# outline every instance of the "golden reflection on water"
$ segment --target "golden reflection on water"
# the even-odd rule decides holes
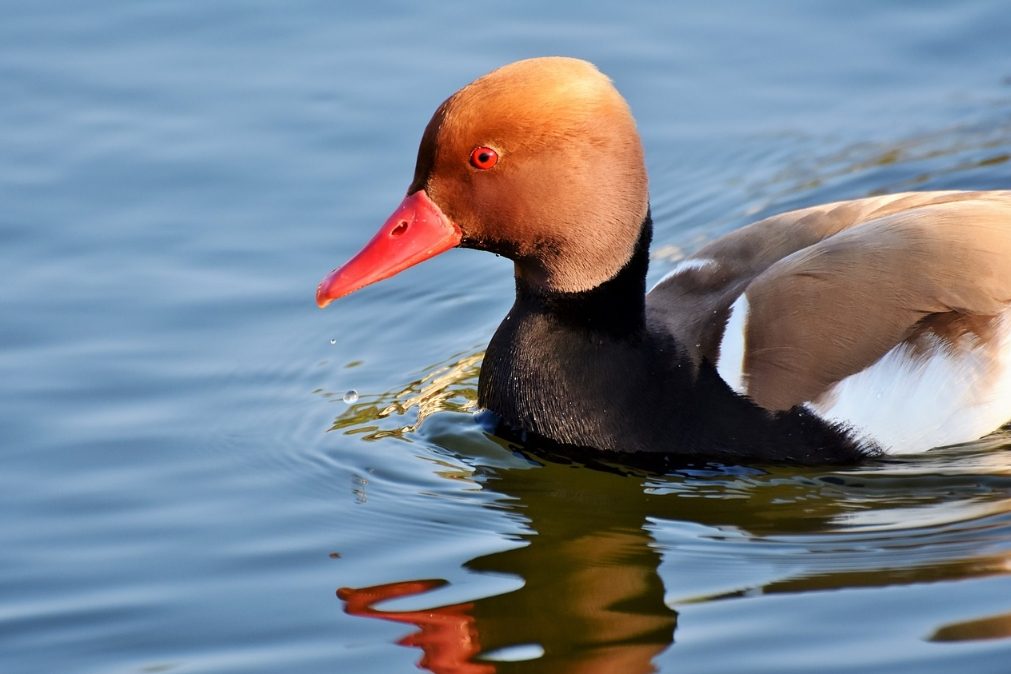
[[[517,672],[563,674],[643,673],[655,671],[653,660],[674,644],[679,615],[673,607],[775,594],[936,583],[1011,574],[1011,460],[1009,434],[1005,431],[967,447],[942,449],[925,455],[841,470],[696,466],[661,475],[619,465],[585,466],[570,460],[529,453],[537,468],[474,468],[484,489],[509,497],[500,501],[529,524],[526,546],[471,559],[465,566],[474,571],[519,576],[525,583],[518,590],[473,601],[406,611],[383,610],[383,600],[428,592],[446,583],[440,579],[410,579],[374,587],[343,588],[338,592],[349,614],[410,624],[417,630],[398,643],[422,650],[421,666],[437,674],[481,674]],[[401,391],[380,395],[352,406],[334,422],[333,429],[371,439],[391,436],[410,439],[424,419],[438,413],[440,424],[460,425],[452,450],[466,462],[472,430],[481,353],[474,353],[433,368]],[[1011,637],[1011,616],[1005,614],[938,626],[925,640],[950,641]],[[687,565],[739,568],[741,581],[719,590],[700,590],[691,579],[658,573],[663,561]],[[746,580],[752,563],[781,568],[776,577],[752,585]],[[477,457],[507,443],[486,437],[472,451]],[[674,543],[663,543],[667,530],[691,532]]]
[[[399,391],[372,396],[362,395],[359,402],[351,405],[348,410],[336,418],[331,427],[330,431],[343,431],[350,435],[360,435],[367,440],[376,440],[389,437],[403,438],[417,429],[427,416],[438,411],[467,412],[477,408],[477,380],[484,351],[456,357],[450,362],[432,367],[421,376]],[[413,422],[384,427],[375,422],[393,417],[409,417],[413,415]],[[337,393],[317,391],[327,397],[340,399]]]
[[[989,639],[999,639],[1011,637],[1011,613],[1001,615],[991,616],[984,618],[946,625],[940,628],[930,637],[931,641],[946,642],[971,641]]]

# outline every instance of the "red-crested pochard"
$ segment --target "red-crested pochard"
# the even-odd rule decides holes
[[[744,227],[702,248],[645,294],[651,224],[643,151],[630,108],[608,79],[586,61],[559,57],[524,60],[501,68],[458,90],[437,109],[422,137],[413,181],[403,201],[360,254],[322,280],[316,296],[319,307],[454,247],[480,248],[515,262],[516,301],[487,347],[479,384],[479,405],[495,414],[502,429],[557,446],[704,457],[813,463],[854,461],[869,455],[920,451],[979,438],[1011,419],[1011,191],[908,193],[838,202],[777,215]]]

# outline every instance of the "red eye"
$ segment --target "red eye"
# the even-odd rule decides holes
[[[470,155],[470,161],[471,165],[480,170],[488,170],[495,166],[498,160],[498,155],[496,151],[488,147],[481,146],[473,149]]]

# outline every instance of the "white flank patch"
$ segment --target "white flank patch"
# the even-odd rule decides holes
[[[806,403],[807,407],[826,420],[850,426],[860,435],[874,441],[890,454],[916,453],[937,447],[975,440],[997,429],[1011,418],[1011,312],[1006,312],[1000,319],[997,332],[998,348],[982,347],[968,336],[954,348],[945,348],[938,339],[933,354],[926,358],[914,356],[908,345],[899,345],[869,367],[841,381],[829,390],[821,403]]]
[[[746,394],[747,388],[744,378],[744,361],[749,304],[746,295],[742,293],[730,308],[730,313],[724,333],[721,341],[717,369],[718,373],[731,388],[741,394]]]
[[[715,266],[718,264],[715,260],[707,258],[689,258],[681,261],[669,272],[650,288],[650,292],[658,286],[670,279],[681,274],[691,271],[700,270],[711,266]]]

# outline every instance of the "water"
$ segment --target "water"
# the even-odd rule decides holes
[[[1007,672],[1011,659],[1011,445],[1006,436],[889,463],[837,471],[716,466],[659,474],[522,455],[484,435],[472,417],[481,351],[512,299],[508,261],[458,250],[318,312],[312,295],[320,276],[354,252],[398,203],[411,176],[417,140],[433,108],[457,87],[502,62],[557,52],[595,60],[631,100],[647,148],[657,239],[650,283],[706,241],[764,214],[819,202],[906,189],[990,188],[1011,186],[1011,14],[1000,0],[962,2],[678,3],[513,3],[133,2],[40,1],[7,3],[0,29],[0,234],[2,261],[0,344],[0,672],[412,672],[543,672]]]

